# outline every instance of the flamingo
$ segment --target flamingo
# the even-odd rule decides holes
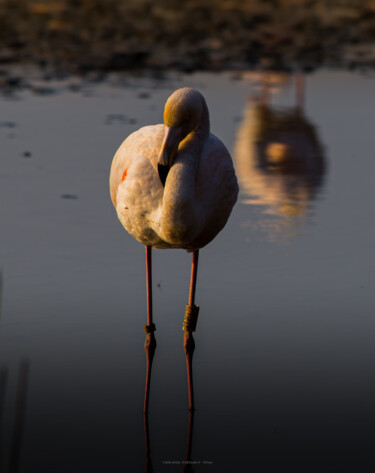
[[[195,305],[195,296],[199,250],[213,240],[226,224],[237,198],[239,189],[230,154],[222,142],[210,132],[209,113],[205,99],[199,91],[187,87],[176,90],[167,100],[164,111],[164,123],[143,127],[126,138],[114,156],[110,173],[110,193],[118,218],[127,231],[146,248],[147,323],[144,327],[146,334],[145,348],[147,361],[144,412],[148,410],[151,371],[156,345],[152,301],[152,278],[151,249],[183,249],[193,253],[192,258],[190,288],[183,326],[188,383],[189,409],[194,411],[192,360],[195,344],[192,333],[196,328],[199,306]]]

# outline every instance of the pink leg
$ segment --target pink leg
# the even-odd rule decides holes
[[[145,394],[144,403],[144,412],[148,411],[149,396],[150,388],[151,372],[152,364],[156,347],[156,342],[154,334],[155,326],[153,322],[152,305],[152,275],[151,252],[151,247],[146,246],[146,265],[147,287],[147,310],[148,316],[147,323],[144,327],[146,334],[146,338],[144,347],[146,352],[147,367],[146,376]]]
[[[270,104],[270,91],[268,78],[267,73],[263,72],[261,78],[260,102],[260,105],[265,108],[269,108]]]
[[[195,347],[195,344],[192,332],[195,331],[199,308],[194,304],[196,285],[199,250],[193,252],[189,298],[188,305],[186,309],[185,318],[183,328],[184,332],[184,347],[186,359],[188,383],[189,405],[189,410],[194,411],[194,406],[193,377],[192,370],[192,359]]]
[[[295,74],[295,83],[296,105],[296,110],[301,113],[303,113],[304,109],[305,101],[305,80],[303,72],[300,71]]]

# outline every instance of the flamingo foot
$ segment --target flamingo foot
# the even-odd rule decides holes
[[[150,389],[151,374],[152,364],[156,348],[156,340],[153,332],[147,333],[144,348],[145,348],[147,364],[146,377],[145,395],[144,402],[144,412],[146,413],[148,410],[149,397]]]

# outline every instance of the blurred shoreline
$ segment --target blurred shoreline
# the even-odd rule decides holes
[[[232,0],[187,0],[183,3],[175,0],[43,0],[0,0],[0,83],[8,85],[7,71],[14,65],[27,63],[32,64],[54,77],[75,74],[83,76],[94,72],[104,74],[115,71],[159,71],[174,70],[186,72],[260,69],[312,71],[320,67],[331,67],[349,69],[372,69],[375,64],[375,1],[346,0],[325,2],[317,0]]]

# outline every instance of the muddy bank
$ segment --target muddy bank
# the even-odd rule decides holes
[[[35,0],[0,0],[0,71],[12,64],[29,62],[55,74],[86,74],[91,71],[130,71],[147,69],[157,71],[172,69],[184,71],[209,70],[239,70],[262,67],[273,69],[296,69],[312,70],[322,66],[352,68],[364,66],[372,68],[375,64],[375,1],[338,0],[327,2],[312,0],[239,0],[235,1],[187,0],[183,2],[172,0],[64,0],[39,1]]]

